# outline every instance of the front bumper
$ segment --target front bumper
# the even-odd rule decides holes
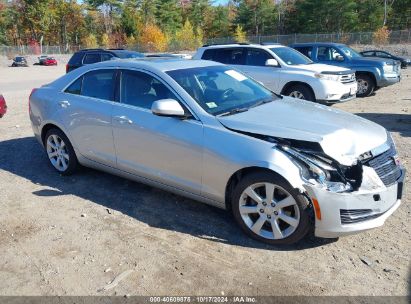
[[[318,86],[318,88],[315,88],[316,101],[325,104],[333,104],[347,101],[356,98],[356,94],[357,92],[358,86],[356,81],[349,83],[343,83],[334,81],[322,80],[322,86]]]
[[[388,74],[390,75],[385,75],[378,81],[377,86],[380,87],[384,87],[395,84],[396,83],[400,82],[401,78],[401,76],[397,74]]]
[[[405,169],[402,169],[402,173],[397,183],[387,187],[381,187],[371,190],[361,190],[361,187],[358,191],[347,193],[335,193],[312,186],[306,186],[307,193],[311,199],[315,198],[318,202],[321,213],[321,220],[316,217],[315,228],[315,235],[319,237],[329,238],[333,238],[357,233],[382,226],[387,218],[398,208],[401,203],[401,198],[404,194]]]

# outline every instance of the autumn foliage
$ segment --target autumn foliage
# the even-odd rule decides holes
[[[139,40],[140,44],[144,46],[144,51],[149,52],[162,52],[166,50],[167,48],[168,43],[166,35],[163,33],[159,27],[153,24],[148,24],[146,25],[145,25],[141,32],[141,35]]]

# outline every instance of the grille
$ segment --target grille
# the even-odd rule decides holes
[[[355,74],[356,73],[351,73],[353,74],[349,74],[341,75],[340,78],[341,83],[351,83],[356,81]]]
[[[386,186],[389,186],[395,183],[399,179],[401,175],[401,171],[399,166],[397,166],[395,159],[396,153],[395,148],[391,145],[389,150],[386,151],[365,162],[365,164],[373,168]]]
[[[350,210],[340,209],[340,213],[341,223],[343,224],[347,224],[356,223],[372,219],[379,217],[382,213],[375,213],[373,210],[369,209],[352,209]]]

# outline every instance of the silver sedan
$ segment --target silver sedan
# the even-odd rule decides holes
[[[95,168],[158,187],[222,208],[231,210],[240,227],[251,237],[272,244],[296,243],[312,229],[319,237],[334,237],[350,234],[380,226],[400,206],[404,173],[390,135],[380,126],[348,113],[288,97],[278,96],[245,75],[224,65],[205,61],[155,58],[142,60],[116,60],[82,67],[38,89],[34,89],[30,97],[30,117],[35,136],[44,147],[51,165],[61,174],[71,174],[81,165]]]

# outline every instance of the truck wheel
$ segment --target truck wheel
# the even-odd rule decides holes
[[[374,91],[375,87],[375,83],[373,79],[369,76],[364,74],[359,74],[357,77],[357,82],[358,86],[357,97],[366,97],[368,96]]]
[[[284,95],[286,95],[294,98],[306,100],[316,102],[315,97],[311,90],[305,85],[299,84],[298,84],[290,87],[286,90]]]

